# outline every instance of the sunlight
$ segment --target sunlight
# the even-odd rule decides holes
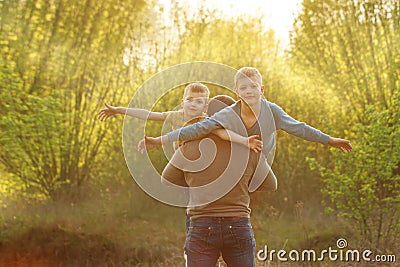
[[[262,15],[265,17],[264,22],[266,29],[271,28],[275,31],[276,37],[280,40],[282,45],[286,46],[289,42],[289,32],[291,28],[295,17],[301,7],[302,0],[287,0],[283,1],[269,0],[257,1],[259,0],[210,0],[206,1],[202,0],[184,0],[194,11],[200,4],[204,4],[222,11],[225,16],[235,16],[245,14],[253,16],[258,16]],[[158,0],[165,8],[165,12],[169,12],[171,5],[171,0]]]

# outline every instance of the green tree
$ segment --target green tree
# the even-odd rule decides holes
[[[96,115],[104,100],[116,102],[127,99],[131,90],[143,80],[142,75],[132,76],[132,73],[139,74],[145,73],[138,64],[124,64],[127,44],[141,45],[141,41],[145,39],[144,29],[151,23],[148,18],[150,1],[139,0],[123,1],[49,1],[39,0],[37,1],[4,1],[0,2],[1,16],[0,26],[2,69],[1,93],[2,97],[1,146],[0,158],[7,172],[15,174],[31,187],[54,199],[60,197],[60,192],[77,192],[84,182],[96,177],[101,158],[99,154],[111,155],[103,152],[100,146],[108,131],[106,125],[97,124]]]
[[[399,2],[394,0],[361,1],[343,0],[338,1],[324,0],[305,0],[301,11],[294,24],[294,29],[291,35],[291,42],[290,57],[306,70],[308,74],[315,78],[324,80],[330,89],[335,92],[348,117],[353,116],[356,121],[361,121],[365,118],[364,114],[367,105],[372,105],[380,110],[384,110],[390,106],[395,92],[399,90],[400,63],[400,27],[399,22],[400,11]]]
[[[400,164],[400,128],[397,124],[400,120],[400,102],[398,96],[390,101],[394,104],[386,111],[377,111],[371,106],[367,107],[366,119],[369,124],[356,124],[355,129],[355,148],[352,156],[342,157],[337,153],[333,153],[334,165],[330,168],[323,167],[314,160],[310,160],[313,166],[318,167],[324,178],[326,186],[323,190],[325,194],[329,196],[328,210],[351,220],[364,238],[372,245],[379,249],[383,247],[393,251],[394,247],[398,246],[400,231]]]
[[[326,185],[322,192],[331,199],[327,204],[329,209],[356,222],[362,236],[374,246],[384,245],[388,248],[397,242],[399,209],[398,202],[399,189],[398,184],[399,155],[397,151],[398,144],[398,101],[400,85],[399,44],[400,33],[399,22],[400,7],[398,1],[387,0],[377,1],[354,1],[304,0],[303,8],[296,20],[291,37],[291,45],[288,57],[294,70],[300,75],[319,82],[324,89],[321,98],[324,98],[329,116],[326,123],[335,131],[351,139],[355,148],[352,155],[344,157],[338,153],[316,157],[309,159],[324,178]],[[319,93],[314,86],[310,88],[315,94]]]

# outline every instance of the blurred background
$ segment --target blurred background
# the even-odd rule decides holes
[[[183,266],[183,245],[185,237],[185,209],[164,205],[142,192],[132,178],[126,166],[121,143],[123,116],[117,116],[104,122],[97,120],[97,114],[106,102],[116,106],[126,106],[142,83],[162,70],[177,64],[194,61],[211,61],[237,68],[251,66],[258,68],[262,74],[266,98],[284,108],[288,114],[317,128],[330,135],[350,139],[354,149],[350,155],[278,132],[276,157],[272,167],[278,178],[278,191],[270,193],[256,193],[252,195],[252,219],[258,250],[267,245],[271,249],[313,249],[320,251],[329,247],[336,248],[336,239],[345,238],[350,249],[370,249],[375,253],[400,255],[400,115],[400,3],[394,0],[340,0],[240,1],[96,0],[1,0],[0,5],[0,244],[0,266]],[[174,90],[153,106],[155,111],[169,110],[179,105],[183,90]],[[166,162],[161,150],[152,153],[153,163],[161,169]],[[300,263],[258,262],[259,266],[299,266]],[[306,266],[339,266],[326,261],[302,263]],[[211,96],[227,92],[210,85]],[[149,135],[156,135],[159,127],[148,124]]]

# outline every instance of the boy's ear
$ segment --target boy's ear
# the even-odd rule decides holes
[[[264,85],[261,85],[261,94],[263,94],[265,89]]]

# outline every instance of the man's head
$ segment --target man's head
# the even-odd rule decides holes
[[[227,95],[218,95],[216,96],[215,96],[209,101],[207,111],[207,116],[211,116],[222,109],[235,103],[235,100],[231,97]]]
[[[260,72],[256,68],[248,67],[244,67],[239,69],[235,76],[236,93],[239,98],[249,104],[250,106],[259,102],[264,91],[264,87],[262,84],[262,78]]]
[[[182,105],[185,115],[189,119],[201,116],[205,112],[207,108],[207,104],[210,93],[208,87],[204,85],[196,82],[197,83],[192,83],[186,86],[183,97],[182,101]]]

